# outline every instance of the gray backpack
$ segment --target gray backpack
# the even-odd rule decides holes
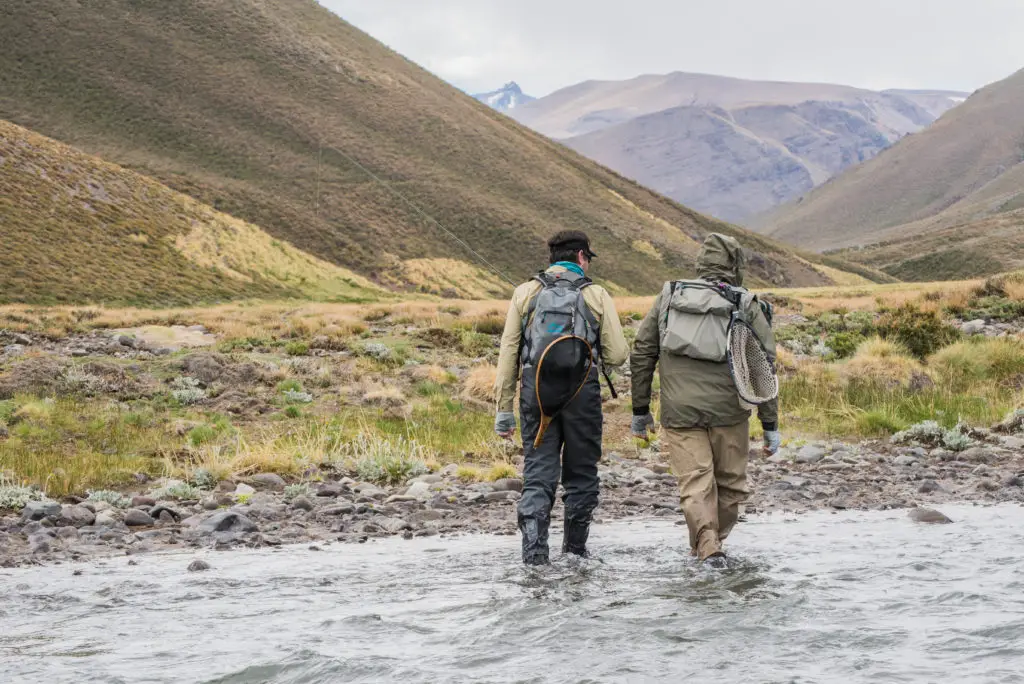
[[[571,271],[560,273],[543,272],[534,277],[543,287],[532,300],[522,321],[523,343],[520,359],[524,366],[536,366],[544,352],[553,341],[563,336],[573,336],[586,340],[592,351],[593,361],[597,363],[599,356],[599,323],[584,301],[583,290],[593,282]]]
[[[663,352],[716,363],[725,363],[728,358],[728,333],[734,312],[745,311],[751,302],[757,300],[770,324],[771,320],[771,307],[744,288],[701,280],[684,280],[667,282],[663,288],[659,318],[660,347]]]

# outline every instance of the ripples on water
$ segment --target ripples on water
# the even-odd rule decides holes
[[[516,537],[392,540],[365,545],[208,554],[213,571],[187,574],[188,555],[137,557],[138,567],[121,558],[91,565],[0,571],[0,682],[206,682],[210,683],[398,681],[413,682],[676,682],[693,675],[699,682],[1024,682],[1024,508],[1004,506],[994,508],[948,507],[955,525],[925,526],[909,522],[904,512],[807,515],[794,520],[758,519],[741,525],[730,540],[730,568],[720,571],[702,569],[689,557],[682,528],[664,520],[602,525],[591,536],[598,559],[576,563],[563,559],[538,572],[520,567]]]

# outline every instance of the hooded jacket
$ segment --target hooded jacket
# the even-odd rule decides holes
[[[635,415],[642,415],[649,411],[654,371],[658,366],[661,389],[661,424],[666,428],[683,429],[734,426],[749,420],[750,412],[741,405],[727,362],[702,361],[679,355],[660,353],[659,316],[665,295],[664,289],[642,323],[631,356],[631,372],[633,411]],[[706,239],[697,257],[697,277],[711,283],[723,282],[742,288],[746,261],[741,246],[733,237],[712,233]],[[770,359],[775,360],[775,342],[771,327],[757,301],[750,301],[745,312],[757,336],[764,345]],[[777,399],[758,406],[759,418],[766,429],[777,429]]]

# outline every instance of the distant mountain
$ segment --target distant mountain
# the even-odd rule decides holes
[[[690,206],[728,221],[741,222],[804,194],[849,167],[866,161],[909,133],[920,131],[967,96],[962,93],[942,91],[871,91],[839,85],[756,81],[678,72],[673,74],[644,76],[625,81],[590,81],[567,88],[511,111],[510,116],[637,181]]]
[[[477,94],[472,96],[498,111],[506,113],[536,100],[537,99],[523,93],[520,87],[516,82],[513,81],[506,84],[500,89],[486,93]]]
[[[925,131],[906,138],[867,163],[850,170],[795,202],[782,207],[765,219],[764,231],[776,238],[818,250],[849,248],[848,257],[884,270],[903,279],[936,279],[978,276],[1024,266],[1024,69],[1008,78],[980,90]]]

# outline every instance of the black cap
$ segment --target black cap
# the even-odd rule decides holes
[[[590,249],[590,241],[588,236],[584,232],[576,230],[570,230],[568,231],[562,231],[553,236],[548,242],[548,246],[552,251],[559,250],[583,251],[585,255],[588,259],[594,259],[597,255]]]

